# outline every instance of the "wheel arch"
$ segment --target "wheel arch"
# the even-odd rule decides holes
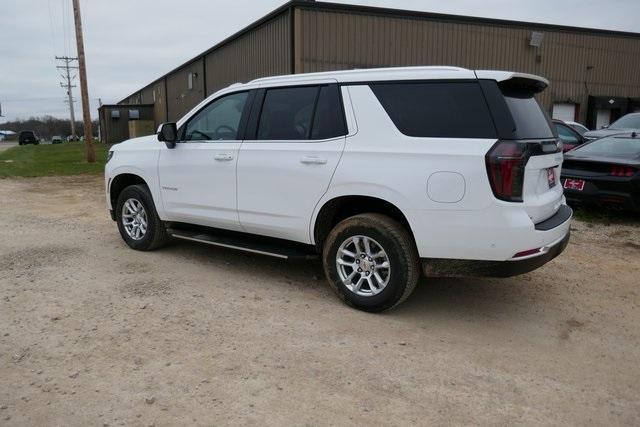
[[[131,185],[143,184],[149,187],[149,184],[141,176],[134,173],[125,173],[127,172],[116,175],[111,181],[109,191],[109,195],[112,209],[116,209],[117,201],[118,197],[122,191],[127,187]]]
[[[341,221],[352,216],[365,213],[377,213],[386,215],[397,221],[407,229],[415,243],[415,240],[411,226],[407,218],[400,208],[390,201],[378,197],[363,195],[341,195],[326,201],[318,211],[313,224],[313,242],[318,250],[322,250],[325,239],[333,227]]]

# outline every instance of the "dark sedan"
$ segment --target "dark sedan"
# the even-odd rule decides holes
[[[640,134],[633,132],[603,138],[584,144],[565,154],[561,175],[561,179],[567,201],[603,206],[640,212]]]

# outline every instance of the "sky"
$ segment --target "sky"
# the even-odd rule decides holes
[[[163,74],[195,56],[283,4],[285,0],[239,0],[229,1],[207,0],[81,0],[91,113],[96,118],[99,99],[104,103],[115,103]],[[54,56],[76,56],[71,0],[0,0],[0,103],[3,115],[0,124],[9,120],[47,115],[68,118],[65,90],[58,84],[62,80]],[[504,19],[616,30],[640,33],[640,0],[393,0],[347,1],[335,0],[335,2]],[[81,118],[80,90],[78,86],[74,91],[77,120]]]

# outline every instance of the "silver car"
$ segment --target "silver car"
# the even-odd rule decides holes
[[[591,140],[602,138],[602,137],[614,135],[622,133],[636,132],[640,132],[640,113],[630,113],[620,118],[610,125],[601,129],[585,132],[583,135],[586,139]]]

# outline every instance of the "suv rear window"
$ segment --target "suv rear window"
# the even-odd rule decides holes
[[[480,86],[477,82],[408,82],[404,83],[377,83],[369,85],[372,90],[400,132],[408,136],[417,137],[478,138],[496,138],[496,133],[487,104],[484,99]]]
[[[502,92],[508,108],[514,121],[519,139],[528,139],[551,138],[555,137],[549,124],[549,119],[539,105],[532,92],[525,90],[502,88]]]
[[[541,139],[554,138],[554,133],[550,119],[541,108],[534,96],[540,89],[533,81],[525,79],[512,79],[498,83],[494,80],[480,80],[480,84],[490,108],[500,139],[510,140],[523,139]]]

